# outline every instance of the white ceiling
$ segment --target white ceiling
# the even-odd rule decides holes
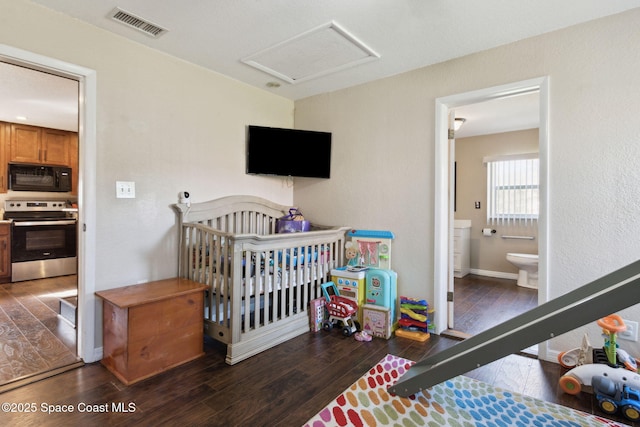
[[[77,81],[6,63],[0,61],[0,121],[16,123],[23,123],[38,126],[73,131],[78,131],[78,107],[79,87]]]
[[[255,86],[269,90],[292,100],[347,87],[451,59],[637,7],[637,0],[394,0],[117,0],[31,0],[43,5],[129,39]],[[378,54],[380,58],[337,72],[295,84],[288,83],[241,62],[246,58],[330,22],[334,22]],[[109,13],[117,7],[168,30],[162,36],[153,38],[109,18]],[[267,83],[273,81],[281,83],[280,88],[267,88]],[[329,43],[328,54],[334,53]]]
[[[459,130],[455,132],[455,138],[460,138],[536,128],[539,128],[540,117],[539,92],[535,92],[475,104],[463,106],[455,109],[455,118],[465,118],[465,122]]]
[[[637,7],[637,0],[455,0],[251,0],[195,0],[189,1],[157,0],[30,0],[136,42],[169,54],[235,79],[293,100],[360,84],[444,61]],[[167,30],[156,38],[111,19],[110,15],[116,7]],[[336,42],[335,34],[325,37],[308,38],[313,44],[298,43],[319,28],[335,29],[356,47]],[[257,58],[264,63],[302,74],[290,78],[258,68],[250,61]],[[275,56],[265,57],[265,53],[275,52]],[[470,127],[471,120],[469,116],[465,127]]]

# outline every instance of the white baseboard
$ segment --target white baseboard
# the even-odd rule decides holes
[[[559,351],[551,350],[550,349],[547,353],[545,358],[540,360],[543,360],[554,363],[559,364],[558,357],[560,353]]]
[[[104,347],[94,348],[94,360],[92,361],[98,361],[102,360],[104,351],[103,348]]]
[[[473,274],[482,276],[500,278],[518,280],[518,273],[511,273],[494,271],[477,269],[470,269],[470,273]]]

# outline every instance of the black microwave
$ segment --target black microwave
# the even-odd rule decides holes
[[[53,166],[30,164],[19,164],[9,163],[9,182],[8,189],[16,191],[64,192],[70,192],[72,189],[72,171],[70,167]]]

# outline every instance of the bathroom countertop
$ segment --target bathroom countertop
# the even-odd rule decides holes
[[[466,220],[456,219],[458,220],[454,220],[454,228],[471,228],[472,224],[471,225],[471,220]]]

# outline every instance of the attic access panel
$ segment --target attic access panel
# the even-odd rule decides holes
[[[242,62],[274,76],[289,83],[294,84],[320,77],[362,64],[379,58],[379,55],[334,22],[331,22],[298,35],[243,59]]]

